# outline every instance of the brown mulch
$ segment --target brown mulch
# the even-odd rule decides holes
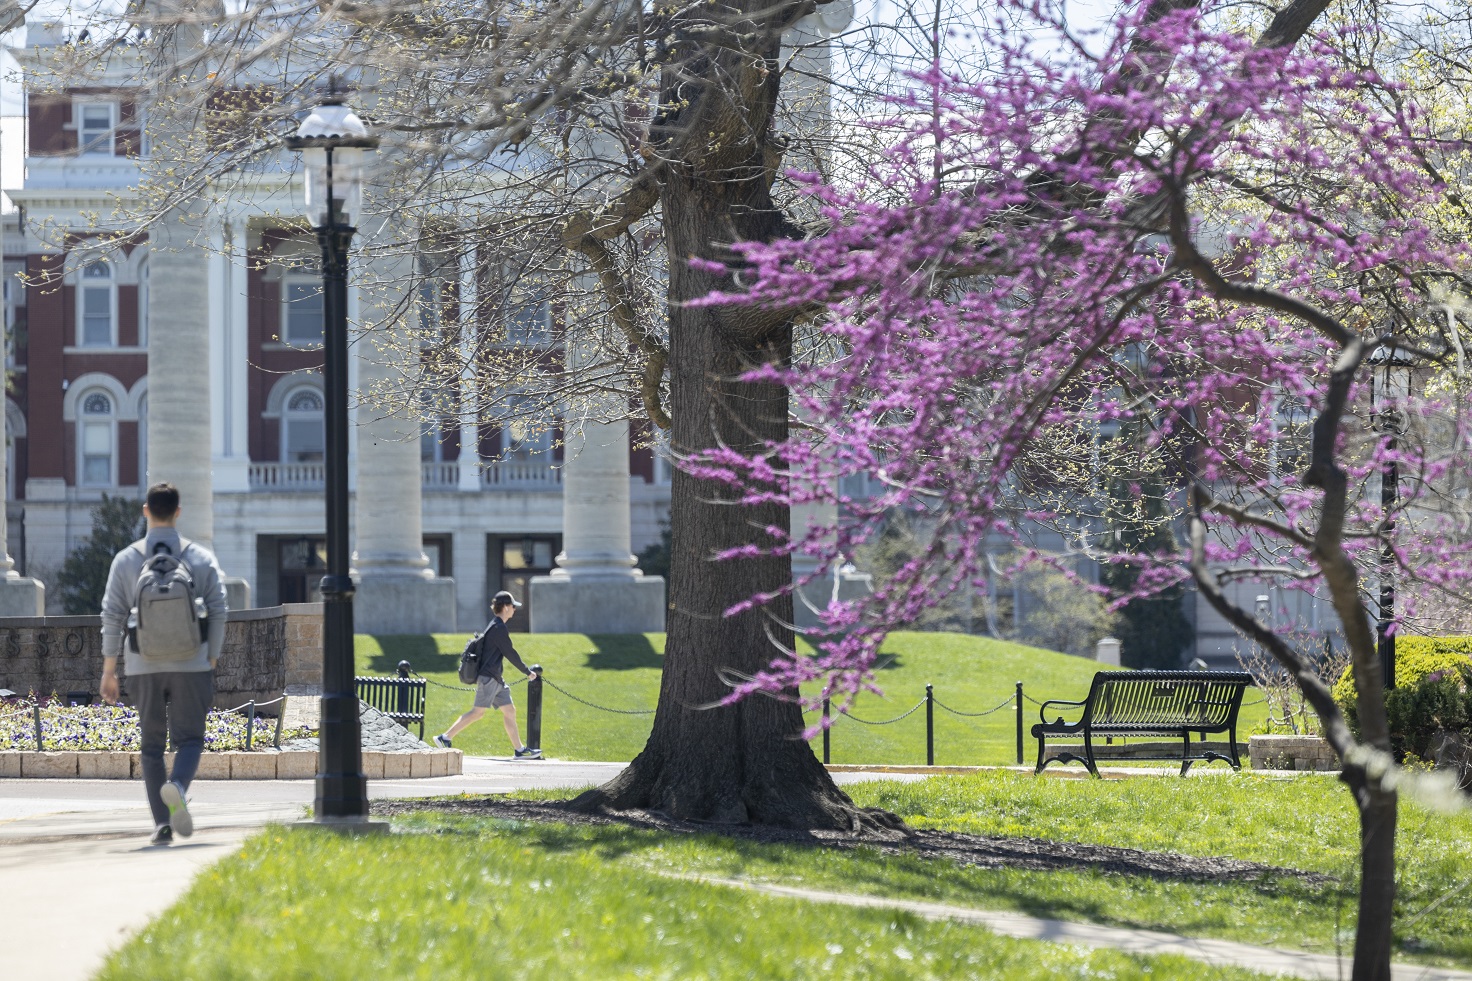
[[[371,813],[384,816],[430,811],[504,820],[550,822],[586,826],[620,826],[676,834],[718,834],[742,841],[838,849],[871,848],[887,854],[943,859],[967,866],[1029,870],[1090,870],[1168,881],[1215,882],[1247,882],[1272,877],[1289,878],[1311,885],[1325,885],[1335,879],[1320,873],[1220,857],[1197,857],[1119,847],[1030,838],[989,837],[944,831],[907,828],[898,833],[883,836],[836,831],[788,829],[766,825],[726,825],[678,820],[650,811],[588,812],[573,809],[564,801],[534,801],[489,797],[481,799],[451,800],[372,800]]]

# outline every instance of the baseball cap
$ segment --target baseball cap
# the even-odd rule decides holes
[[[504,605],[508,602],[515,608],[520,608],[523,604],[516,600],[510,592],[504,590],[497,593],[493,598],[492,605]]]

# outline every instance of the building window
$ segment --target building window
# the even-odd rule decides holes
[[[323,299],[321,279],[309,273],[293,271],[282,278],[282,341],[293,346],[316,346],[323,344]]]
[[[507,344],[538,345],[547,343],[550,338],[551,310],[549,301],[533,294],[528,296],[516,296],[508,298],[504,321]]]
[[[81,413],[78,421],[80,456],[79,485],[90,487],[108,487],[113,485],[113,465],[115,434],[112,399],[99,391],[85,395],[81,402]]]
[[[76,114],[79,152],[83,154],[113,156],[115,151],[114,144],[117,106],[113,103],[84,103],[76,106]]]
[[[281,428],[282,456],[283,462],[292,463],[322,462],[325,455],[324,404],[321,394],[314,388],[299,388],[288,394],[282,416]]]
[[[142,262],[139,269],[138,300],[138,347],[147,348],[148,338],[149,275],[149,264],[146,258]]]
[[[78,313],[80,324],[80,346],[91,347],[110,347],[114,345],[114,311],[115,291],[111,265],[105,260],[95,260],[83,267],[78,295]]]

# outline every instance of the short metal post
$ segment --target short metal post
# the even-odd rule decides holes
[[[254,724],[256,716],[256,701],[253,699],[248,702],[247,715],[246,750],[249,751],[253,748],[253,736]]]
[[[527,747],[535,749],[541,749],[541,738],[544,685],[542,679],[543,667],[539,664],[531,665],[532,676],[528,684],[527,741]]]
[[[277,715],[274,732],[273,745],[276,750],[280,748],[286,705],[285,699],[283,697]]]
[[[33,713],[34,733],[37,751],[43,751],[43,746],[41,712],[39,703],[33,703]]]
[[[934,766],[934,718],[933,709],[934,705],[933,690],[933,685],[928,683],[926,687],[926,766]]]
[[[407,724],[407,717],[410,713],[410,703],[409,688],[407,684],[399,683],[397,687],[397,707],[396,711],[400,714],[401,720]],[[408,660],[401,660],[397,666],[397,677],[405,680],[409,679],[410,667]]]
[[[826,766],[831,762],[830,745],[830,701],[826,696],[823,701],[822,712],[822,732],[823,762]]]
[[[1016,681],[1015,698],[1016,703],[1015,712],[1016,758],[1019,766],[1024,764],[1023,723],[1023,685],[1022,681]]]

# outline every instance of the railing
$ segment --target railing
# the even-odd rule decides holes
[[[320,462],[297,463],[253,462],[249,468],[249,482],[252,490],[279,490],[322,489],[325,484],[325,465]]]
[[[559,489],[562,483],[562,472],[560,468],[554,468],[548,461],[502,461],[485,464],[481,474],[482,486],[489,489],[525,489],[532,488]]]
[[[561,490],[562,471],[545,461],[504,461],[482,464],[479,483],[486,489],[532,489]],[[249,482],[252,490],[267,491],[320,490],[325,486],[325,466],[321,463],[252,462],[249,469]],[[459,486],[459,463],[453,462],[427,462],[422,464],[422,485],[429,488],[453,489]]]
[[[422,467],[422,483],[424,487],[441,488],[452,488],[458,485],[459,479],[459,463],[452,462],[423,462]]]

